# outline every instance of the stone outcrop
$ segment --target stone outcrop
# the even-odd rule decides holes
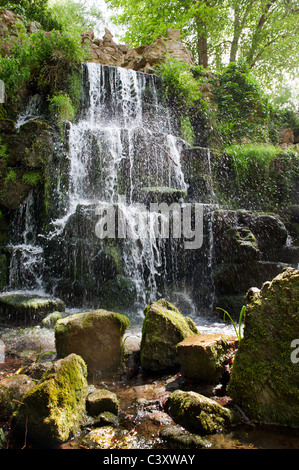
[[[231,354],[229,353],[236,349],[236,338],[225,335],[217,334],[201,334],[188,337],[177,345],[177,350],[182,374],[190,379],[198,381],[206,381],[212,383],[218,382],[222,377],[225,371],[225,367]]]
[[[245,319],[244,337],[241,341],[233,363],[230,381],[228,385],[228,393],[244,411],[250,419],[260,422],[299,427],[299,397],[298,393],[299,373],[298,364],[294,363],[291,356],[292,352],[291,343],[298,337],[299,331],[299,270],[288,269],[270,282],[265,283],[259,293],[255,292],[246,308]]]
[[[56,361],[44,374],[40,382],[35,386],[23,397],[22,402],[14,413],[13,417],[16,433],[20,435],[27,433],[30,440],[42,446],[48,446],[66,441],[78,431],[84,417],[85,409],[85,403],[87,392],[87,372],[86,365],[81,357],[73,354],[63,359]]]
[[[261,288],[264,282],[271,280],[283,271],[289,262],[295,265],[299,260],[299,250],[287,245],[288,232],[285,225],[279,216],[262,212],[223,210],[215,210],[213,227],[214,239],[214,268],[213,277],[216,296],[215,306],[222,308],[238,319],[242,307],[245,303],[246,292],[252,287]]]
[[[22,325],[35,325],[39,323],[50,313],[56,311],[65,312],[65,304],[61,299],[34,295],[20,294],[8,293],[0,295],[0,320],[2,324],[9,325],[15,324]]]
[[[141,365],[145,370],[158,371],[177,366],[179,364],[176,346],[187,337],[199,333],[196,326],[190,318],[184,316],[169,302],[161,298],[159,301],[149,304],[144,310],[145,318],[143,323],[141,344],[140,349]]]
[[[169,29],[167,33],[167,37],[159,36],[153,43],[148,46],[141,46],[131,49],[126,45],[119,45],[114,42],[111,32],[105,27],[105,36],[101,39],[95,38],[93,30],[89,30],[82,34],[82,45],[89,47],[90,61],[100,64],[105,65],[121,66],[125,68],[148,73],[153,73],[153,67],[163,62],[168,58],[171,58],[191,65],[195,65],[194,59],[192,54],[180,40],[180,31],[176,29]]]
[[[57,321],[55,328],[55,341],[58,358],[64,357],[72,353],[80,355],[86,363],[89,371],[100,371],[119,364],[122,357],[122,342],[123,336],[129,324],[128,318],[124,315],[104,310],[93,311],[75,314],[63,319]]]

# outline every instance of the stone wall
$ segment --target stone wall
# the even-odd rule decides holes
[[[93,30],[89,30],[82,34],[82,44],[89,46],[90,57],[90,61],[104,65],[120,66],[137,71],[148,73],[152,73],[154,66],[163,62],[168,58],[172,58],[191,65],[195,65],[194,59],[192,54],[180,40],[180,31],[176,29],[169,29],[167,33],[167,38],[160,36],[149,46],[144,45],[131,49],[126,45],[119,45],[114,42],[111,32],[105,27],[105,36],[101,39],[95,38]]]

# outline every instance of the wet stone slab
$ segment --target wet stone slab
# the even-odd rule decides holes
[[[47,297],[36,295],[14,293],[0,294],[0,321],[1,325],[10,326],[18,325],[21,326],[31,326],[39,324],[47,315],[55,311],[65,312],[65,305],[63,301],[57,298]]]

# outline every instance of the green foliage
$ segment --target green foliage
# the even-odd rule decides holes
[[[7,442],[7,441],[3,428],[0,428],[0,449],[2,449],[6,448]]]
[[[214,91],[218,108],[218,115],[219,121],[223,122],[223,134],[227,142],[231,141],[232,139],[239,140],[243,137],[251,138],[251,140],[268,141],[268,123],[270,107],[268,101],[251,73],[247,64],[243,62],[238,64],[234,63],[229,64],[223,72],[219,76],[219,83],[214,87]]]
[[[230,314],[225,310],[219,307],[216,307],[217,310],[221,310],[224,314],[223,319],[224,321],[227,315],[233,326],[237,337],[239,342],[239,344],[242,338],[242,320],[245,313],[246,306],[243,306],[240,312],[238,324],[238,328],[237,326]]]
[[[261,0],[257,1],[247,0],[238,1],[234,0],[212,0],[208,2],[204,0],[186,0],[182,1],[164,0],[162,4],[160,0],[105,0],[108,6],[114,10],[116,23],[125,27],[124,40],[132,45],[148,44],[161,34],[165,36],[168,28],[177,28],[181,30],[182,37],[192,50],[198,63],[202,63],[201,56],[206,55],[208,65],[212,67],[214,72],[223,70],[228,57],[230,62],[235,62],[241,58],[245,61],[258,77],[262,77],[266,83],[272,82],[274,76],[283,82],[285,69],[296,76],[299,65],[298,45],[299,41],[298,0]]]
[[[224,149],[226,153],[233,157],[233,165],[237,176],[237,180],[240,181],[244,180],[249,173],[253,171],[254,167],[257,172],[267,173],[269,170],[271,162],[283,151],[281,149],[272,145],[266,145],[255,143],[244,145],[232,145]]]
[[[56,94],[51,98],[49,100],[50,103],[49,108],[52,115],[55,119],[59,125],[68,120],[71,121],[74,117],[75,111],[70,98],[67,94],[61,92]]]
[[[230,193],[231,203],[236,203],[238,207],[242,206],[256,210],[282,210],[285,206],[296,203],[298,195],[296,189],[299,176],[299,155],[293,150],[284,151],[278,146],[258,144],[253,143],[245,145],[232,145],[223,150],[230,157],[232,166],[235,171],[235,184],[231,180],[229,189]]]
[[[200,85],[207,79],[202,76],[202,67],[191,67],[191,66],[173,59],[169,59],[155,68],[156,72],[162,79],[164,94],[171,104],[173,108],[177,111],[180,116],[181,128],[181,134],[184,139],[192,145],[195,140],[195,130],[194,132],[191,116],[194,118],[196,115],[200,114],[203,120],[208,119],[208,108],[207,103],[203,98],[200,89]]]
[[[180,120],[181,130],[181,134],[182,138],[192,146],[193,145],[195,140],[194,131],[192,124],[191,124],[189,116],[185,116],[185,117],[182,116]]]
[[[6,144],[2,144],[2,139],[0,134],[0,160],[3,160],[8,161],[9,159],[9,154],[7,149],[7,145]]]
[[[22,181],[27,184],[28,184],[33,187],[37,186],[38,184],[42,179],[42,177],[40,173],[36,172],[27,172],[29,173],[25,173],[22,177]]]
[[[0,78],[5,82],[6,88],[8,107],[18,103],[18,99],[22,96],[22,90],[28,85],[36,87],[36,92],[44,92],[51,96],[61,90],[68,91],[74,96],[76,105],[79,105],[79,91],[81,72],[81,63],[86,57],[86,53],[81,47],[81,43],[80,39],[55,30],[49,34],[45,34],[43,30],[34,33],[29,36],[20,22],[17,32],[17,38],[12,42],[10,54],[0,58]]]
[[[74,0],[53,0],[49,2],[49,9],[54,19],[62,25],[63,31],[71,34],[77,36],[90,29],[94,29],[101,25],[103,21],[102,13],[96,6],[89,1],[83,0],[79,2]]]
[[[0,9],[8,9],[12,10],[17,14],[22,16],[26,25],[32,21],[37,21],[47,30],[57,29],[61,30],[61,24],[59,19],[53,17],[48,7],[48,0],[0,0]]]
[[[10,169],[7,174],[5,178],[5,184],[7,184],[15,182],[17,177],[15,170],[11,169]]]
[[[175,92],[176,101],[184,107],[188,109],[193,105],[194,101],[197,101],[201,96],[199,89],[199,84],[192,74],[190,66],[174,59],[168,59],[166,62],[156,67],[156,73],[162,77],[165,94],[168,97],[172,96]]]

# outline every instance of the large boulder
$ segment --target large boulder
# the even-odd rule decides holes
[[[174,305],[163,299],[161,299],[156,302],[150,303],[144,310],[145,319],[143,323],[140,353],[141,365],[143,369],[154,371],[164,370],[168,368],[175,367],[179,364],[176,346],[187,337],[199,333],[197,328],[192,320],[188,317],[183,316]]]
[[[41,446],[50,446],[56,443],[64,442],[77,432],[84,416],[85,410],[85,403],[87,392],[87,368],[82,358],[74,354],[57,361],[43,375],[40,382],[35,386],[23,397],[22,402],[13,415],[13,421],[15,425],[16,432],[20,435],[27,433],[30,440]]]
[[[80,355],[86,363],[89,371],[100,371],[119,364],[122,357],[122,344],[123,336],[129,324],[129,319],[124,315],[104,310],[95,310],[87,312],[75,314],[57,321],[55,328],[55,340],[57,355],[59,358],[64,357],[72,353]]]
[[[206,381],[211,383],[219,381],[225,372],[225,367],[231,354],[229,353],[236,348],[237,343],[236,338],[225,335],[217,334],[200,334],[188,337],[177,345],[177,350],[182,374],[190,379],[198,381]]]
[[[65,312],[65,303],[60,299],[35,295],[14,293],[7,293],[0,295],[0,323],[7,325],[16,324],[29,326],[38,324],[50,313],[56,311]]]
[[[298,392],[299,380],[299,373],[298,364],[293,363],[291,355],[292,351],[291,346],[293,340],[298,338],[299,332],[299,270],[289,269],[276,277],[270,282],[266,282],[260,291],[248,297],[249,302],[246,308],[245,317],[244,338],[242,339],[233,364],[230,380],[228,386],[228,393],[253,421],[293,426],[299,427],[299,396]]]
[[[190,431],[201,435],[205,435],[219,432],[227,429],[239,420],[233,411],[224,407],[211,399],[195,392],[176,390],[169,396],[167,404],[169,414],[170,414],[174,421]]]

